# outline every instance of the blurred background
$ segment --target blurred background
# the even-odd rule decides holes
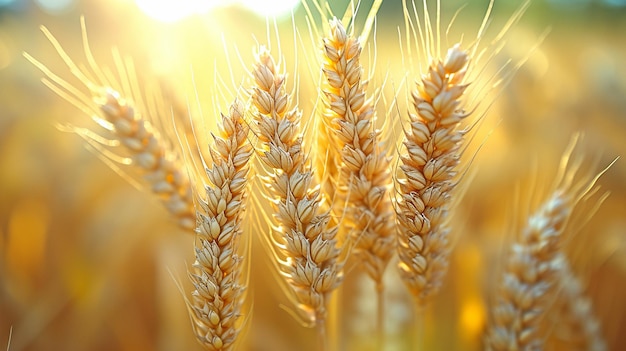
[[[262,1],[0,0],[0,348],[12,341],[9,350],[198,350],[177,281],[189,292],[185,269],[193,262],[193,239],[171,222],[162,206],[146,191],[136,189],[99,159],[76,134],[61,132],[55,125],[69,123],[99,129],[86,115],[41,84],[42,73],[21,55],[25,50],[62,77],[71,81],[71,74],[38,27],[45,24],[74,60],[85,63],[79,16],[84,15],[90,46],[100,66],[116,67],[111,47],[134,60],[139,81],[159,85],[175,116],[186,120],[187,110],[196,118],[203,110],[202,131],[213,131],[217,111],[224,111],[235,90],[247,79],[245,69],[252,63],[255,44],[267,42],[266,16],[275,16],[279,41],[270,29],[271,47],[281,46],[290,79],[294,79],[305,117],[312,115],[318,75],[315,38],[309,38],[304,9],[298,0]],[[424,346],[430,350],[479,350],[489,302],[506,243],[514,237],[515,229],[545,192],[557,171],[560,156],[574,133],[584,133],[576,154],[586,157],[585,172],[595,173],[626,152],[626,0],[535,0],[517,25],[508,32],[503,50],[484,63],[485,72],[497,72],[509,57],[513,63],[526,62],[507,83],[492,91],[486,104],[493,101],[466,157],[473,158],[470,179],[453,221],[455,248],[445,288],[424,312]],[[620,159],[599,181],[601,192],[610,191],[610,196],[590,220],[584,220],[596,204],[593,199],[580,206],[578,226],[572,229],[566,247],[593,303],[611,350],[621,350],[626,330],[626,161]],[[255,228],[251,228],[253,250],[250,293],[254,310],[243,350],[315,350],[314,332],[299,325],[281,305],[288,303],[276,284]],[[385,0],[380,8],[376,32],[370,39],[366,52],[371,54],[377,44],[376,66],[365,66],[374,83],[386,81],[384,91],[387,103],[399,95],[398,111],[407,111],[402,99],[416,78],[399,48],[398,29],[405,30],[401,1]],[[348,276],[335,332],[345,350],[369,349],[373,327],[373,287],[356,272]],[[387,350],[405,350],[415,329],[404,289],[390,269],[388,289]],[[489,1],[442,0],[442,21],[447,24],[461,6],[465,6],[453,25],[454,33],[465,33],[464,44],[474,40]],[[486,44],[519,7],[518,1],[496,0]],[[568,349],[557,340],[573,336],[559,335],[550,344],[553,349]],[[348,1],[331,2],[336,12],[342,14]],[[360,12],[361,20],[372,2],[363,0]],[[301,36],[294,41],[294,22]],[[461,37],[451,33],[450,45]],[[535,181],[535,188],[524,186]]]

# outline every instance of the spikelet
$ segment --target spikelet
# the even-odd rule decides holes
[[[324,40],[324,64],[323,71],[327,81],[323,88],[327,106],[324,124],[330,126],[332,134],[329,138],[329,151],[338,150],[341,163],[340,167],[341,173],[337,178],[338,199],[342,209],[346,208],[346,217],[342,224],[342,228],[348,227],[356,246],[356,252],[369,276],[382,285],[382,276],[392,255],[395,242],[393,223],[393,213],[388,192],[391,184],[391,176],[389,172],[389,160],[380,150],[380,131],[374,129],[373,124],[375,113],[371,100],[366,98],[364,84],[362,80],[363,69],[360,63],[361,45],[358,39],[348,34],[340,21],[335,18],[330,21],[330,33]]]
[[[151,125],[149,120],[158,116],[148,116],[149,112],[147,106],[136,106],[131,100],[140,98],[139,93],[128,91],[121,93],[106,76],[95,62],[90,51],[86,37],[84,18],[82,21],[84,46],[91,70],[78,68],[56,39],[45,27],[41,27],[44,34],[57,51],[73,75],[85,86],[81,89],[73,86],[29,54],[23,53],[30,62],[43,72],[46,78],[41,79],[49,88],[84,112],[103,128],[99,133],[82,128],[72,127],[68,129],[83,137],[116,171],[119,165],[111,162],[112,158],[108,156],[106,147],[101,145],[100,139],[109,138],[108,145],[121,146],[122,151],[116,150],[112,152],[116,159],[121,159],[141,174],[153,193],[159,197],[166,208],[173,216],[182,228],[191,231],[195,224],[195,217],[190,183],[176,152]],[[130,69],[118,62],[118,70],[123,81],[132,80]],[[99,136],[103,130],[105,137]]]
[[[314,184],[313,174],[302,146],[302,138],[299,129],[300,112],[290,106],[290,98],[285,89],[285,75],[277,71],[277,67],[268,50],[262,47],[256,57],[256,63],[252,72],[255,82],[252,92],[253,111],[258,137],[262,143],[259,149],[260,158],[273,171],[267,185],[274,192],[268,196],[274,206],[274,216],[279,225],[278,233],[274,233],[275,250],[282,274],[293,291],[300,308],[307,316],[313,324],[323,325],[327,314],[326,305],[329,293],[337,287],[343,277],[336,238],[337,228],[329,225],[330,213],[320,213],[320,191]]]
[[[461,109],[461,98],[466,87],[463,81],[469,56],[457,45],[450,49],[444,61],[437,60],[432,63],[417,90],[412,95],[416,114],[410,114],[410,129],[405,131],[404,147],[406,151],[401,157],[400,174],[396,181],[399,192],[397,199],[398,249],[400,275],[416,300],[420,305],[439,290],[448,267],[448,258],[450,250],[448,221],[450,198],[455,185],[456,167],[459,161],[461,144],[465,132],[458,129],[459,124],[468,114]]]
[[[247,179],[249,175],[249,167],[248,162],[253,152],[247,137],[249,128],[243,118],[245,108],[236,100],[231,106],[228,115],[222,115],[219,136],[213,136],[214,142],[210,151],[213,161],[211,169],[206,168],[206,174],[210,183],[205,185],[205,196],[198,196],[198,202],[195,253],[196,260],[193,265],[193,273],[188,274],[196,290],[192,294],[192,300],[188,303],[193,329],[198,340],[207,350],[232,350],[234,346],[242,324],[240,320],[242,304],[245,297],[245,286],[243,282],[244,257],[240,256],[239,244],[242,231],[242,219],[245,207]]]

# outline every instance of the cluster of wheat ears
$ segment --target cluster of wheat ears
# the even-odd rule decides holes
[[[378,107],[381,91],[369,84],[360,60],[380,1],[375,3],[359,35],[355,34],[354,7],[340,20],[334,17],[323,2],[303,2],[309,14],[318,10],[324,21],[309,32],[319,34],[318,95],[315,111],[305,111],[314,117],[303,123],[296,90],[288,89],[287,74],[278,54],[262,46],[256,49],[255,62],[236,99],[221,114],[206,156],[195,162],[163,137],[151,121],[159,111],[143,110],[138,89],[131,84],[117,83],[107,71],[100,69],[86,46],[89,67],[76,66],[49,31],[42,29],[84,88],[77,88],[26,53],[26,57],[45,73],[44,84],[97,120],[110,140],[103,141],[96,131],[73,129],[91,144],[128,156],[122,161],[143,173],[143,180],[159,198],[184,231],[195,234],[194,262],[188,274],[194,288],[186,299],[194,333],[207,350],[229,350],[239,346],[247,320],[249,245],[242,245],[257,220],[269,220],[271,229],[264,236],[278,273],[299,317],[318,331],[320,350],[335,347],[326,328],[329,317],[329,302],[356,261],[374,282],[378,296],[376,313],[379,347],[384,348],[384,275],[390,265],[395,265],[417,308],[426,305],[444,283],[452,247],[450,219],[469,165],[461,162],[468,140],[484,115],[474,116],[482,93],[493,88],[493,82],[483,83],[470,77],[483,52],[478,50],[487,15],[476,40],[468,46],[454,44],[440,58],[439,21],[433,26],[425,3],[421,22],[414,4],[405,5],[405,34],[429,61],[421,76],[409,77],[415,84],[407,95],[408,112]],[[595,182],[601,174],[581,172],[580,159],[571,157],[575,141],[565,154],[551,192],[528,218],[510,246],[489,311],[483,346],[488,350],[540,350],[547,336],[544,316],[559,295],[571,312],[562,322],[576,324],[583,333],[585,350],[606,350],[598,323],[561,247],[576,205],[596,192]],[[250,196],[255,179],[261,179],[261,196]],[[470,104],[467,97],[469,88],[477,94]]]

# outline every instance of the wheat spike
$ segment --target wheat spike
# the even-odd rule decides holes
[[[191,189],[188,178],[175,150],[151,126],[149,120],[149,107],[140,105],[138,106],[131,101],[141,99],[141,93],[133,89],[131,64],[122,62],[118,56],[117,67],[122,83],[126,88],[122,94],[119,89],[113,88],[115,79],[106,75],[103,69],[98,66],[89,49],[84,20],[82,19],[83,42],[90,69],[82,68],[76,65],[53,35],[44,26],[41,29],[63,60],[70,71],[86,88],[87,93],[67,82],[29,54],[23,53],[30,62],[43,72],[46,78],[41,79],[50,89],[88,115],[107,131],[107,136],[114,140],[107,140],[108,146],[121,144],[124,152],[114,151],[110,157],[109,151],[101,142],[102,137],[91,130],[70,126],[68,129],[82,136],[111,167],[123,174],[113,159],[129,164],[141,173],[152,190],[162,201],[166,208],[175,218],[180,226],[187,230],[194,229],[195,217]]]
[[[615,161],[593,178],[586,175],[576,179],[581,163],[580,158],[570,165],[570,157],[578,139],[576,135],[562,158],[560,172],[554,190],[534,214],[529,217],[524,228],[511,246],[504,271],[499,282],[495,301],[491,308],[491,318],[486,331],[486,350],[543,350],[546,336],[541,326],[541,321],[557,294],[560,284],[567,283],[560,278],[570,279],[567,275],[568,263],[562,251],[566,227],[577,204],[595,192],[597,180]]]
[[[401,175],[397,180],[398,191],[396,211],[399,231],[398,240],[399,267],[401,276],[418,303],[422,303],[439,290],[447,270],[450,247],[448,236],[449,230],[447,223],[451,193],[455,185],[456,167],[459,161],[461,144],[465,131],[458,129],[459,124],[468,114],[460,108],[461,98],[467,85],[463,83],[469,55],[457,45],[449,50],[445,60],[433,62],[418,88],[412,95],[416,114],[410,114],[410,129],[405,131],[404,146],[407,152],[401,156]]]
[[[546,200],[538,211],[530,217],[517,242],[512,245],[503,277],[499,285],[496,304],[492,309],[492,321],[487,332],[487,350],[540,350],[543,346],[543,339],[539,327],[539,321],[547,306],[547,300],[554,295],[557,275],[562,263],[560,248],[564,226],[572,211],[572,197],[565,191],[559,188]]]
[[[335,145],[329,146],[330,151],[340,149],[341,171],[337,181],[338,197],[342,209],[346,207],[346,217],[342,227],[349,227],[356,243],[356,254],[363,259],[365,270],[378,284],[382,284],[382,276],[393,253],[395,238],[392,218],[393,213],[388,192],[391,184],[391,177],[389,171],[389,160],[380,150],[380,131],[374,129],[373,124],[375,113],[371,100],[366,98],[362,75],[363,69],[360,63],[361,45],[358,39],[348,34],[340,21],[335,18],[330,21],[330,32],[324,40],[324,65],[323,70],[326,80],[323,90],[327,102],[326,123],[333,129],[333,135],[327,139]]]
[[[253,73],[255,84],[252,90],[252,101],[256,109],[253,113],[262,147],[258,151],[263,162],[274,171],[268,185],[274,193],[268,196],[274,205],[276,220],[280,225],[275,240],[277,258],[280,263],[281,272],[293,290],[300,307],[315,325],[323,325],[327,314],[326,306],[329,293],[338,286],[342,278],[341,264],[339,259],[340,251],[337,247],[337,228],[329,225],[330,213],[320,213],[320,192],[318,187],[314,187],[313,175],[307,156],[302,148],[302,138],[299,129],[300,112],[295,108],[290,108],[290,98],[285,89],[285,75],[277,71],[277,67],[268,50],[262,47],[257,55]]]
[[[192,229],[195,225],[193,201],[190,184],[187,176],[184,172],[182,167],[172,152],[167,148],[158,135],[152,129],[147,121],[136,114],[134,107],[115,91],[109,88],[102,88],[100,95],[94,95],[94,101],[99,106],[106,121],[111,123],[113,134],[129,152],[133,164],[143,171],[144,178],[150,185],[152,192],[161,198],[166,208],[177,220],[179,225],[186,229]]]
[[[198,197],[195,254],[196,260],[193,265],[193,273],[188,274],[196,290],[192,294],[192,301],[188,302],[193,329],[199,342],[208,350],[232,350],[241,328],[240,318],[243,301],[245,297],[245,285],[243,281],[244,258],[240,256],[239,243],[242,232],[242,219],[245,207],[247,179],[249,175],[249,167],[248,163],[253,151],[247,137],[249,128],[243,118],[245,110],[240,102],[236,101],[231,105],[228,116],[222,114],[219,135],[215,136],[211,151],[213,163],[212,168],[206,168],[206,174],[210,183],[205,185],[205,196]]]

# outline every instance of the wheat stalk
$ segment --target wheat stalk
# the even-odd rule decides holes
[[[324,338],[328,296],[339,284],[342,279],[342,266],[336,238],[337,228],[330,225],[330,213],[320,213],[320,189],[313,186],[313,175],[306,155],[302,147],[302,139],[299,129],[300,112],[296,108],[290,109],[290,98],[285,89],[285,75],[279,71],[268,50],[262,47],[256,57],[256,63],[252,72],[256,84],[252,89],[252,101],[255,108],[253,112],[259,140],[263,143],[258,153],[266,165],[273,170],[268,186],[273,190],[273,195],[268,195],[274,206],[276,219],[279,224],[278,237],[273,240],[276,248],[275,252],[282,274],[293,291],[300,308],[319,329],[320,335]]]
[[[427,73],[412,96],[416,114],[410,114],[410,129],[405,131],[404,146],[407,152],[401,156],[401,175],[396,182],[399,192],[397,199],[398,248],[399,266],[401,277],[418,303],[422,304],[439,290],[448,266],[448,258],[450,250],[448,220],[451,193],[455,186],[456,167],[459,161],[461,144],[465,131],[458,129],[458,125],[468,114],[460,108],[462,95],[467,86],[463,82],[469,55],[457,45],[449,50],[445,60],[432,62]]]
[[[193,265],[193,273],[188,274],[196,290],[192,294],[192,301],[188,303],[193,329],[199,342],[208,350],[232,350],[241,329],[240,317],[245,295],[245,285],[242,281],[244,257],[240,256],[239,247],[249,171],[248,162],[253,150],[247,139],[248,127],[243,118],[245,110],[240,102],[236,101],[230,106],[229,114],[221,116],[219,136],[213,136],[214,142],[210,150],[213,163],[211,169],[205,168],[209,183],[205,187],[205,193],[203,197],[198,196],[195,254],[196,260]]]

